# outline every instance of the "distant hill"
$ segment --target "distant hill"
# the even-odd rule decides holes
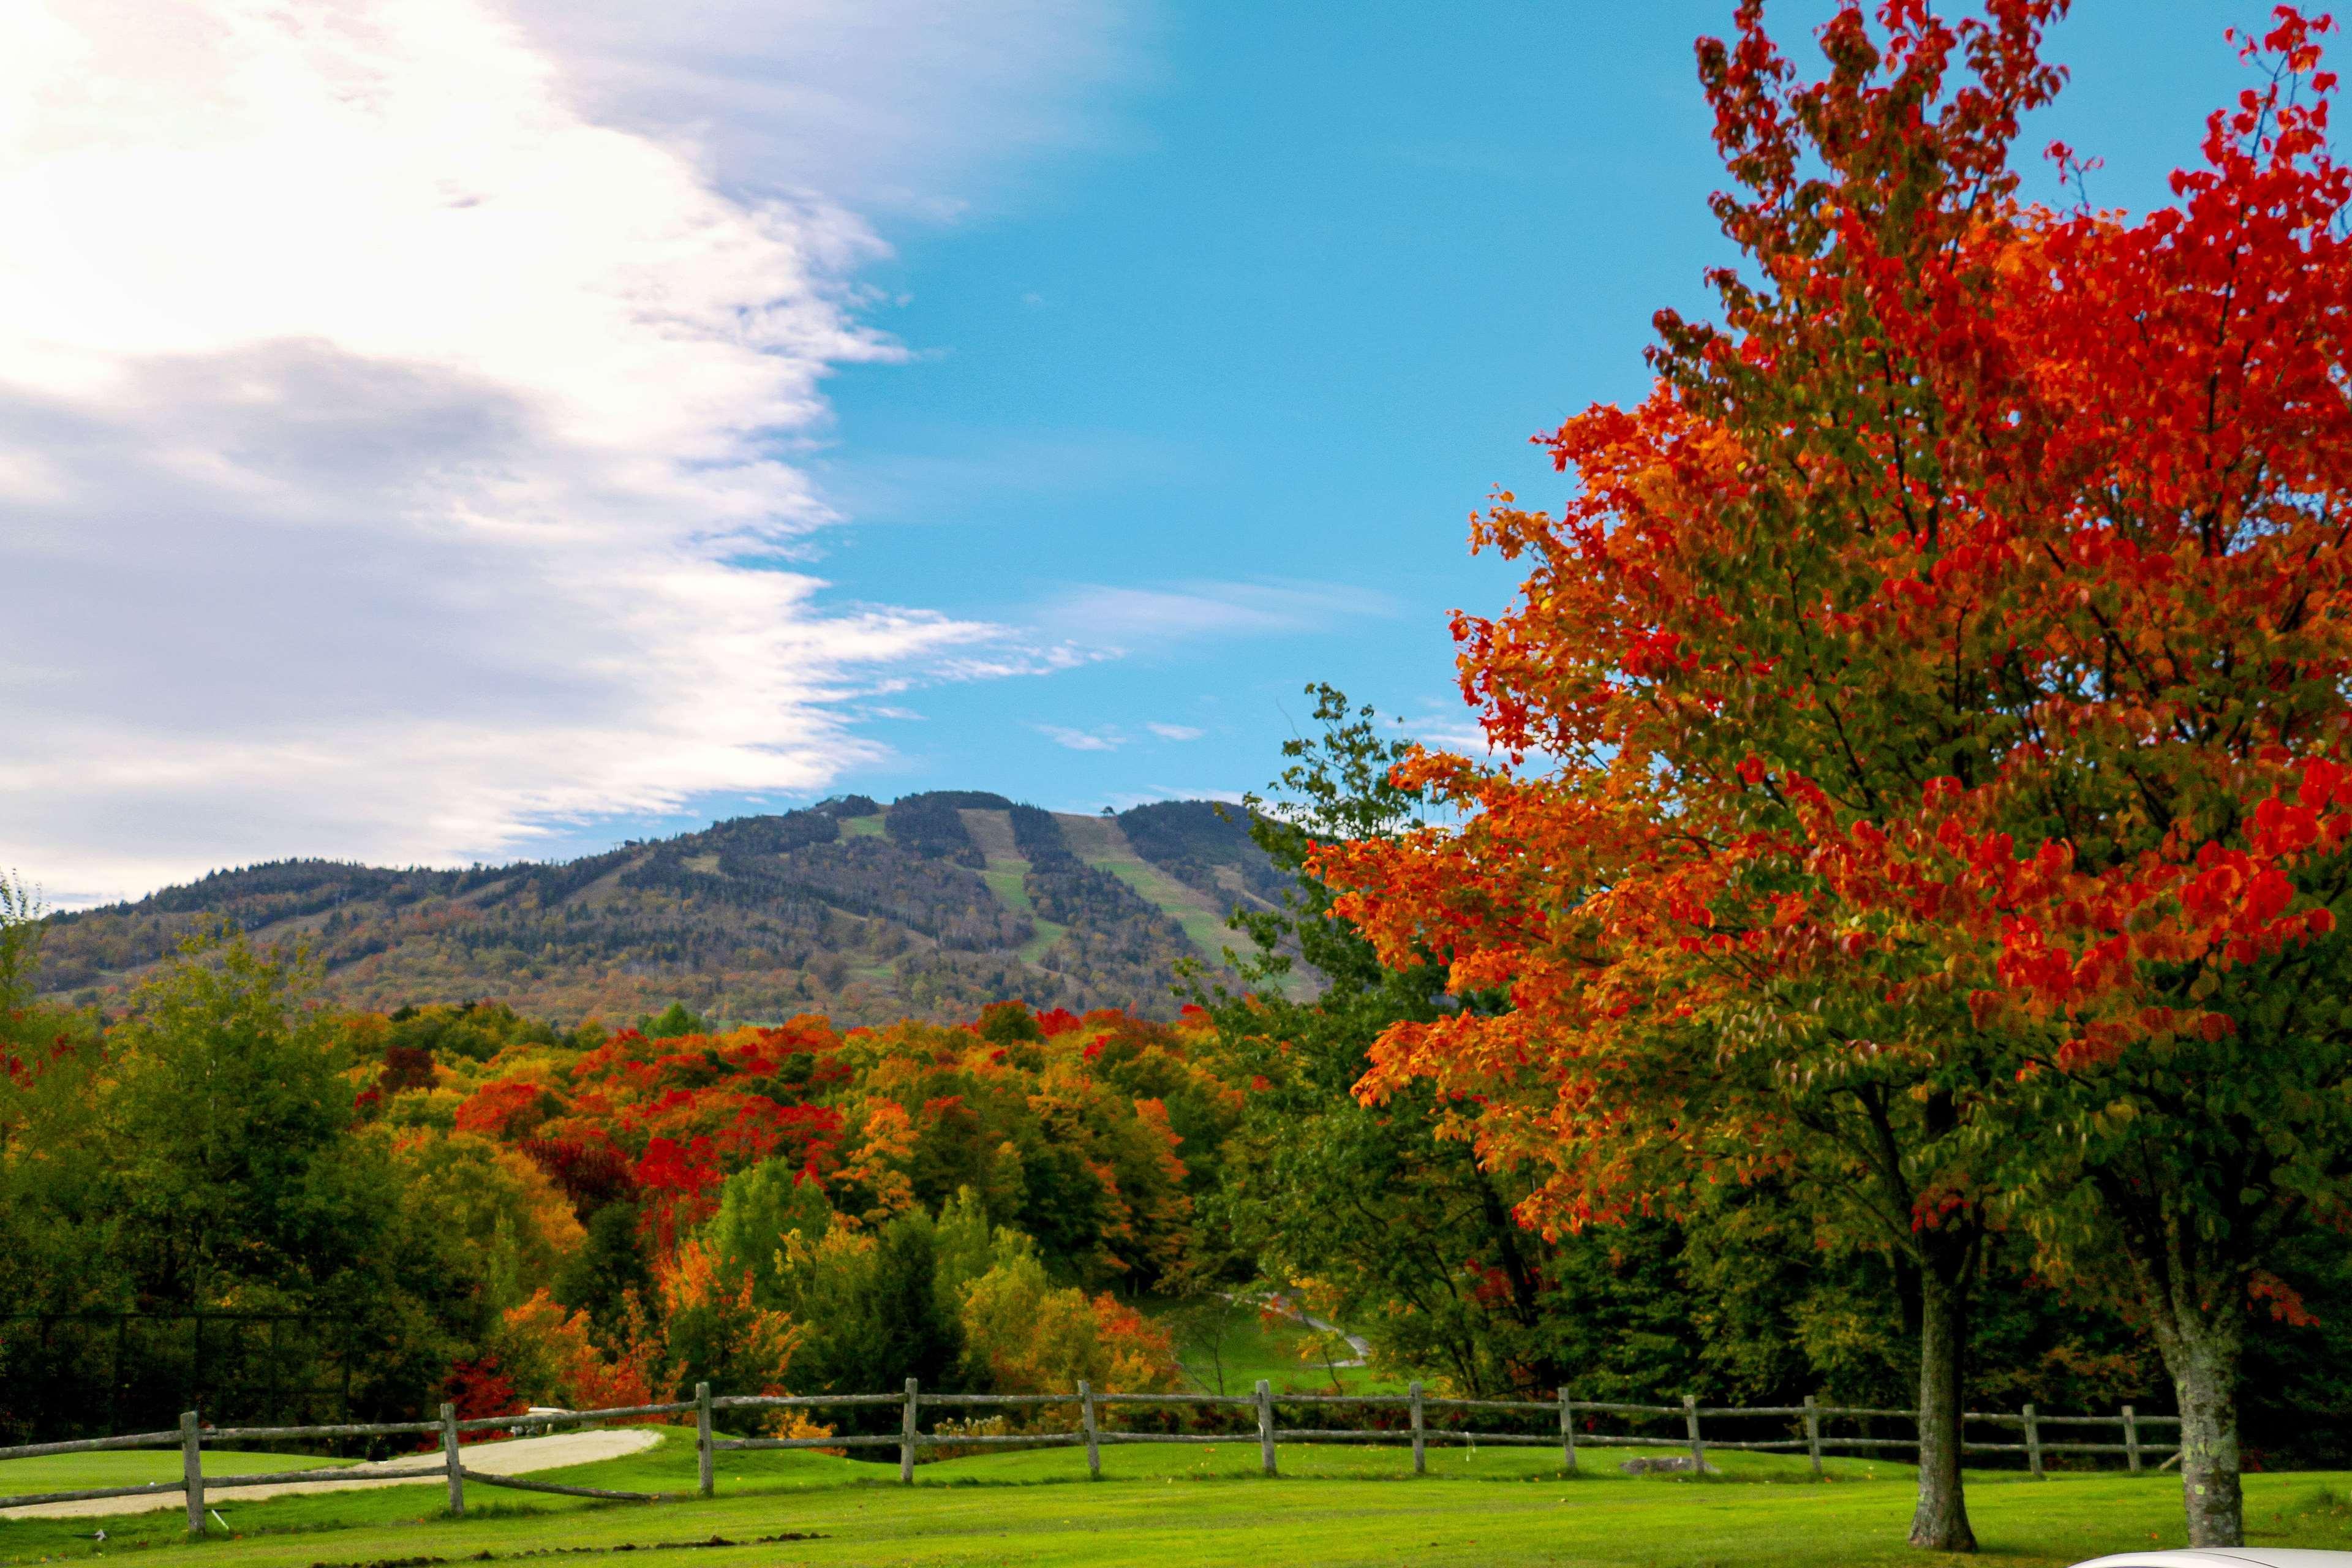
[[[318,860],[289,860],[219,872],[133,902],[53,916],[43,949],[42,980],[60,994],[93,1001],[137,978],[205,916],[226,916],[263,940],[305,939],[324,964],[331,997],[366,1007],[485,999],[568,1022],[593,1014],[625,1019],[677,999],[710,1016],[751,1021],[820,1010],[845,1023],[971,1017],[985,1002],[1020,996],[1041,1007],[1121,1005],[1165,1017],[1175,961],[1240,943],[1223,921],[1234,904],[1262,908],[1278,900],[1284,880],[1248,837],[1242,817],[1202,800],[1152,804],[1111,817],[1054,814],[979,792],[929,792],[883,805],[858,795],[790,813],[730,819],[701,831],[573,860],[457,870],[389,869]]]

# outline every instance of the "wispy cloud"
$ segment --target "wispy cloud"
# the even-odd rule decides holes
[[[1240,805],[1244,798],[1244,792],[1220,787],[1152,785],[1143,790],[1117,792],[1108,796],[1109,804],[1122,811],[1137,805],[1172,800],[1211,800],[1234,805]]]
[[[34,0],[0,59],[0,582],[8,583],[12,634],[0,647],[0,835],[61,900],[136,890],[212,866],[296,853],[434,862],[513,851],[554,824],[670,808],[705,791],[811,793],[878,750],[851,729],[844,702],[923,682],[1063,668],[1100,650],[1028,647],[1006,629],[898,606],[828,608],[813,576],[772,568],[835,518],[787,457],[824,428],[824,376],[898,351],[857,324],[858,268],[882,251],[863,214],[883,204],[942,202],[999,111],[1013,146],[1067,132],[1075,109],[1042,85],[1115,49],[1110,9],[1091,0],[965,7],[932,0],[649,7],[616,0],[404,0],[404,4]]]
[[[1356,622],[1393,617],[1401,612],[1395,600],[1377,591],[1338,584],[1208,581],[1162,588],[1090,586],[1073,592],[1052,608],[1052,624],[1074,639],[1128,651],[1210,636],[1265,637],[1328,630]]]
[[[1106,752],[1117,750],[1126,743],[1126,738],[1115,730],[1089,731],[1043,723],[1033,726],[1035,730],[1066,749],[1082,752]]]
[[[536,48],[560,64],[567,91],[593,120],[693,148],[725,188],[817,193],[862,211],[895,210],[950,218],[1022,170],[1021,156],[1036,150],[1108,142],[1120,133],[1097,106],[1104,85],[1134,81],[1149,68],[1140,35],[1150,11],[1118,0],[697,0],[691,5],[646,5],[644,0],[516,0],[516,13]]]
[[[956,508],[940,506],[940,498],[1063,497],[1111,494],[1126,487],[1164,483],[1181,474],[1192,457],[1172,442],[1117,431],[1037,433],[1021,430],[991,430],[961,437],[933,450],[883,452],[861,449],[845,455],[850,460],[818,459],[813,466],[825,498],[862,521],[887,520],[903,523],[950,523],[962,515]]]
[[[1492,754],[1492,748],[1475,712],[1459,704],[1448,707],[1431,705],[1415,716],[1391,719],[1391,726],[1424,747],[1476,756]]]
[[[1152,733],[1163,740],[1181,742],[1201,739],[1206,731],[1199,728],[1178,724],[1153,721],[1147,724],[1146,728]]]

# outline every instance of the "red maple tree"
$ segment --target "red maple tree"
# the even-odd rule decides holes
[[[2140,218],[2022,204],[2009,158],[2020,120],[2062,85],[2040,47],[2063,0],[1990,0],[1981,19],[1943,22],[1920,0],[1849,1],[1820,33],[1826,75],[1801,81],[1746,0],[1731,43],[1702,42],[1700,62],[1733,190],[1715,208],[1749,268],[1717,271],[1720,324],[1660,314],[1650,399],[1580,414],[1547,441],[1581,489],[1556,518],[1498,499],[1473,538],[1529,565],[1521,600],[1500,618],[1458,618],[1464,686],[1498,756],[1417,755],[1402,772],[1468,813],[1461,827],[1332,848],[1317,866],[1391,959],[1434,951],[1463,991],[1505,988],[1512,1006],[1391,1029],[1363,1092],[1433,1078],[1487,1159],[1549,1170],[1526,1219],[1556,1227],[1672,1204],[1696,1181],[1773,1178],[1815,1196],[1824,1218],[1887,1250],[1914,1294],[1921,1352],[1919,1545],[1968,1549],[1958,1430],[1968,1280],[1988,1226],[2023,1222],[2073,1278],[2129,1288],[2180,1392],[2191,1540],[2239,1537],[2234,1357],[2265,1248],[2285,1226],[2346,1204],[2347,949],[2337,929],[2351,825],[2344,550],[2352,431],[2345,393],[2347,177],[2328,154],[2320,20],[2286,9],[2246,48],[2267,79],[2210,121],[2203,167],[2174,176],[2175,204]]]

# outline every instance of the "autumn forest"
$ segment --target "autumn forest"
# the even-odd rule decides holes
[[[2352,1461],[2352,170],[2332,157],[2326,22],[2285,6],[2238,45],[2257,71],[2154,212],[2103,210],[2069,148],[2046,149],[2069,204],[2021,195],[2021,124],[2064,86],[2042,47],[2059,0],[1992,0],[1964,21],[1891,0],[1840,7],[1802,68],[1748,5],[1698,58],[1725,174],[1715,317],[1657,314],[1645,400],[1589,407],[1542,437],[1567,500],[1550,511],[1498,493],[1471,530],[1521,581],[1507,608],[1454,618],[1460,686],[1485,744],[1441,750],[1328,687],[1247,803],[1174,802],[1089,818],[975,791],[837,799],[562,864],[394,871],[304,860],[243,868],[130,904],[58,913],[0,882],[0,1442],[167,1424],[194,1398],[226,1415],[404,1418],[449,1399],[467,1416],[720,1393],[1216,1387],[1235,1310],[1284,1331],[1293,1389],[1337,1387],[1339,1333],[1368,1344],[1360,1376],[1472,1395],[1792,1405],[1808,1397],[1917,1411],[1916,1546],[1971,1551],[1960,1413],[1976,1407],[2174,1415],[2189,1540],[2240,1542],[2242,1473]]]

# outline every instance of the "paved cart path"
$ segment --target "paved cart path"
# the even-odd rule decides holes
[[[466,1468],[483,1474],[519,1475],[620,1458],[656,1446],[659,1433],[637,1427],[568,1433],[467,1446],[463,1452]],[[207,1500],[226,1508],[275,1497],[404,1484],[440,1483],[445,1479],[444,1457],[436,1450],[350,1467],[351,1480],[297,1482],[226,1489]],[[0,1518],[94,1517],[183,1509],[185,1503],[180,1491],[163,1491],[146,1495],[37,1505],[0,1510]],[[316,1462],[285,1455],[283,1468],[302,1468]]]

